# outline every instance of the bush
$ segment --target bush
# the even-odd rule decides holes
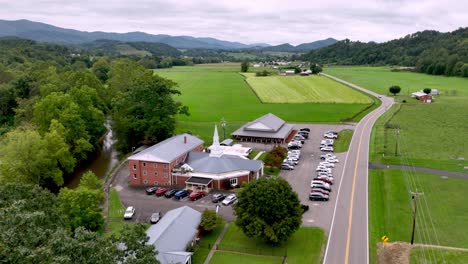
[[[259,77],[263,77],[271,75],[271,73],[265,70],[264,70],[260,72],[256,72],[256,76]]]
[[[268,166],[276,167],[280,167],[281,164],[287,153],[287,149],[283,147],[279,146],[275,146],[270,152],[269,151],[265,158],[265,164]]]
[[[242,188],[246,188],[248,186],[248,182],[244,181],[243,181],[241,185]]]
[[[205,209],[202,214],[202,217],[200,225],[203,231],[208,232],[212,232],[221,221],[220,217],[217,215],[215,211],[211,210]]]

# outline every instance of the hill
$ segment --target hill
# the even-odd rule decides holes
[[[190,49],[194,48],[217,49],[231,49],[248,48],[252,46],[241,43],[225,41],[212,38],[197,38],[189,36],[171,36],[162,34],[154,35],[141,32],[118,33],[98,32],[88,32],[62,28],[43,23],[35,22],[27,20],[18,20],[14,21],[0,20],[0,37],[5,36],[14,36],[44,42],[67,44],[80,44],[101,39],[115,40],[125,42],[154,42],[163,43],[178,48]]]
[[[281,45],[265,47],[260,50],[264,51],[283,52],[301,53],[304,53],[309,52],[313,50],[328,46],[337,42],[339,41],[333,38],[326,38],[328,39],[315,41],[314,42],[299,44],[301,45],[294,46],[288,43],[282,44]]]
[[[303,56],[303,60],[308,60],[323,64],[360,65],[396,65],[414,67],[416,71],[437,75],[460,76],[468,77],[468,28],[461,28],[452,32],[444,33],[429,30],[415,33],[401,38],[382,43],[371,42],[367,43],[351,41],[347,39],[326,47],[311,51]]]
[[[111,55],[116,56],[121,55],[132,56],[136,56],[140,57],[153,55],[156,56],[178,56],[182,53],[177,49],[164,43],[138,42],[124,42],[112,40],[96,40],[96,41],[85,43],[78,46],[101,53],[105,55]]]

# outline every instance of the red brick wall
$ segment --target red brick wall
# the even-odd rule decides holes
[[[171,172],[178,164],[184,162],[188,152],[178,157],[170,163],[159,163],[144,161],[129,160],[129,171],[130,185],[145,185],[149,186],[156,185],[171,185]],[[201,152],[203,149],[203,144],[201,144],[191,150],[192,151]],[[183,184],[185,185],[185,181]]]

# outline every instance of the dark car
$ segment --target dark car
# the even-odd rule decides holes
[[[310,132],[310,129],[308,128],[302,128],[298,131],[305,131]]]
[[[294,170],[294,166],[287,163],[282,163],[281,165],[281,169],[284,170]]]
[[[212,202],[215,203],[221,202],[226,196],[226,195],[218,193],[216,195],[215,193],[212,197]]]
[[[306,139],[310,138],[309,137],[309,133],[305,131],[300,131],[299,130],[298,135],[300,135]]]
[[[183,198],[188,196],[189,194],[188,190],[181,190],[177,192],[176,192],[173,198],[174,199],[179,200]]]
[[[161,187],[160,187],[155,191],[155,195],[158,196],[158,197],[163,195],[170,190],[169,188]]]
[[[161,213],[159,212],[155,212],[157,213],[153,213],[151,216],[150,222],[151,224],[155,224],[159,221],[161,217]]]
[[[174,196],[179,190],[175,189],[170,189],[170,190],[164,193],[164,195],[166,198],[170,198]]]
[[[301,213],[304,213],[309,210],[309,205],[307,205],[301,204],[301,208],[303,212]]]
[[[329,200],[329,196],[325,194],[318,192],[313,192],[309,194],[309,199],[313,201],[327,201]]]
[[[191,193],[190,192],[189,199],[193,201],[194,201],[204,197],[205,195],[206,197],[206,192],[204,191],[195,191]]]
[[[292,145],[288,146],[288,149],[292,150],[296,150],[297,148],[297,150],[301,148],[300,146],[296,145]]]
[[[155,191],[159,188],[157,187],[151,187],[146,189],[146,193],[147,195],[151,195],[155,193]]]

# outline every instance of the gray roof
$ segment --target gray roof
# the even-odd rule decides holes
[[[157,258],[160,262],[162,264],[185,264],[188,257],[194,254],[191,252],[165,252],[163,253],[158,253]]]
[[[277,132],[285,123],[285,121],[271,113],[269,113],[265,115],[254,120],[254,121],[250,122],[243,126],[243,129],[246,130],[252,131]]]
[[[232,146],[234,142],[233,139],[227,139],[223,140],[220,144],[222,146]]]
[[[178,157],[191,150],[199,145],[205,143],[200,139],[192,135],[184,133],[184,134],[177,135],[167,139],[140,152],[129,157],[128,160],[137,160],[157,162],[170,163]]]
[[[186,164],[193,168],[193,172],[197,172],[217,174],[238,171],[243,170],[254,171],[258,171],[263,166],[263,162],[258,160],[251,160],[242,158],[238,156],[232,155],[224,155],[220,157],[210,157],[209,153],[201,152],[190,152],[186,160]]]
[[[294,127],[293,125],[289,124],[285,124],[276,132],[255,131],[252,131],[246,130],[242,127],[231,134],[234,136],[257,137],[262,138],[268,138],[283,139],[287,138],[289,134],[290,134]]]
[[[188,244],[194,238],[198,231],[197,229],[201,221],[201,213],[187,206],[185,206],[168,211],[157,224],[151,226],[146,232],[149,238],[148,244],[152,244],[160,252],[157,256],[158,260],[163,264],[172,262],[165,262],[165,259],[168,254],[171,255],[185,253],[186,247]],[[160,254],[162,253],[169,253],[167,254]]]

